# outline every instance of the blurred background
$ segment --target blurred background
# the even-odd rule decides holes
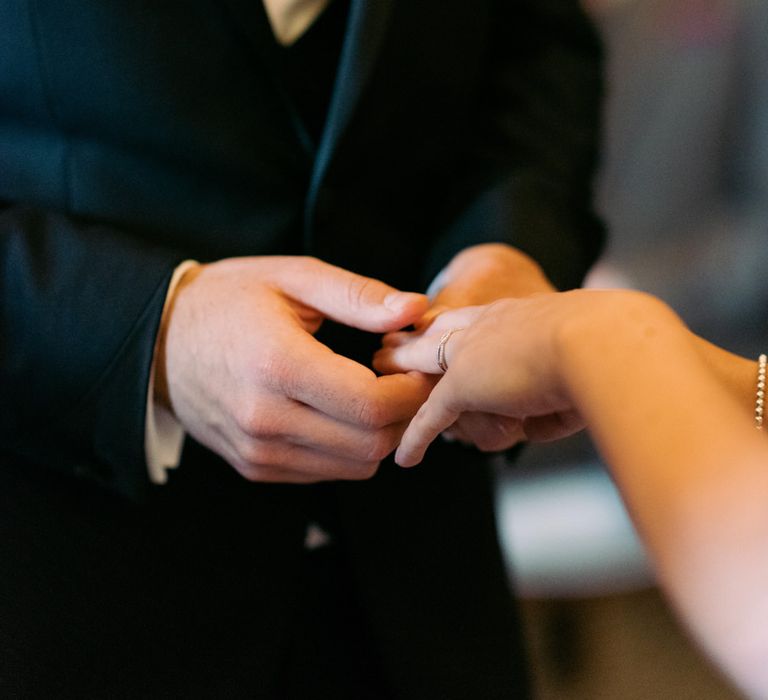
[[[594,287],[631,287],[655,293],[672,305],[695,331],[735,352],[754,357],[768,347],[768,75],[768,0],[583,0],[605,42],[607,90],[603,160],[598,183],[598,206],[610,229],[609,247],[587,281]],[[583,436],[555,445],[530,447],[514,465],[499,464],[499,525],[512,576],[522,598],[538,694],[540,700],[627,700],[676,699],[719,700],[739,697],[695,649],[655,588],[652,571],[611,482],[587,438]]]

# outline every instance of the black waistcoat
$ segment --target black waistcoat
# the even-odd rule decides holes
[[[146,382],[168,274],[186,256],[204,261],[237,255],[306,254],[417,291],[461,247],[490,240],[513,242],[532,253],[563,284],[573,284],[592,256],[597,231],[588,215],[586,178],[591,160],[593,42],[576,17],[576,1],[351,0],[328,113],[318,143],[276,68],[274,40],[258,0],[33,0],[0,4],[0,252],[3,264],[0,341],[2,466],[0,484],[0,694],[9,697],[279,697],[301,597],[305,530],[317,509],[314,489],[247,483],[222,461],[190,440],[181,466],[164,487],[147,487],[142,445]],[[349,577],[388,681],[400,698],[465,700],[513,698],[523,685],[515,619],[496,540],[488,473],[480,456],[438,444],[423,467],[405,472],[387,461],[371,481],[329,486],[335,530],[350,568]],[[367,363],[378,338],[326,325],[321,338],[334,349]]]

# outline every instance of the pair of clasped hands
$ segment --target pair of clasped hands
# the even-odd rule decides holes
[[[440,432],[488,451],[504,449],[527,437],[547,431],[547,416],[539,417],[537,427],[525,416],[510,416],[478,402],[469,391],[464,402],[452,400],[450,410],[433,411],[438,389],[449,380],[463,389],[493,384],[492,365],[483,361],[464,367],[458,358],[443,380],[434,357],[441,335],[447,328],[464,327],[454,338],[463,342],[482,327],[483,306],[501,299],[554,291],[537,264],[524,254],[504,244],[483,244],[464,250],[453,259],[443,273],[444,286],[431,302],[425,295],[398,291],[380,281],[363,277],[312,258],[272,256],[228,259],[192,268],[184,276],[166,310],[158,342],[156,397],[171,409],[189,435],[221,456],[249,481],[293,483],[366,479],[375,473],[381,461],[400,445],[396,459],[405,466],[417,463],[431,440]],[[325,318],[384,336],[382,348],[373,359],[376,372],[333,351],[313,337]],[[454,339],[446,347],[448,362],[453,364]],[[557,416],[555,423],[561,433],[566,422]],[[400,442],[415,415],[417,420]]]

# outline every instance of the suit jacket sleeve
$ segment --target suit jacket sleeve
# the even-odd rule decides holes
[[[449,192],[445,200],[464,203],[449,213],[442,232],[431,252],[424,282],[428,282],[462,248],[484,242],[504,242],[523,250],[539,262],[555,285],[562,289],[577,286],[603,245],[603,226],[592,210],[592,182],[598,144],[601,89],[601,49],[595,33],[575,0],[532,0],[528,2],[498,2],[485,82],[480,93],[481,104],[470,127],[473,134],[453,193]]]
[[[180,256],[170,251],[152,247],[135,236],[86,221],[17,206],[0,207],[0,373],[3,398],[0,422],[0,443],[3,453],[25,457],[25,461],[95,479],[111,488],[136,497],[148,482],[143,450],[146,393],[156,331],[165,298],[166,285]]]

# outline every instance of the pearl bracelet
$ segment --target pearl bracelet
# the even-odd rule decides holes
[[[766,367],[768,363],[768,356],[765,354],[761,354],[758,359],[758,366],[757,385],[755,411],[755,425],[758,430],[762,430],[764,417],[764,404],[766,373]]]

